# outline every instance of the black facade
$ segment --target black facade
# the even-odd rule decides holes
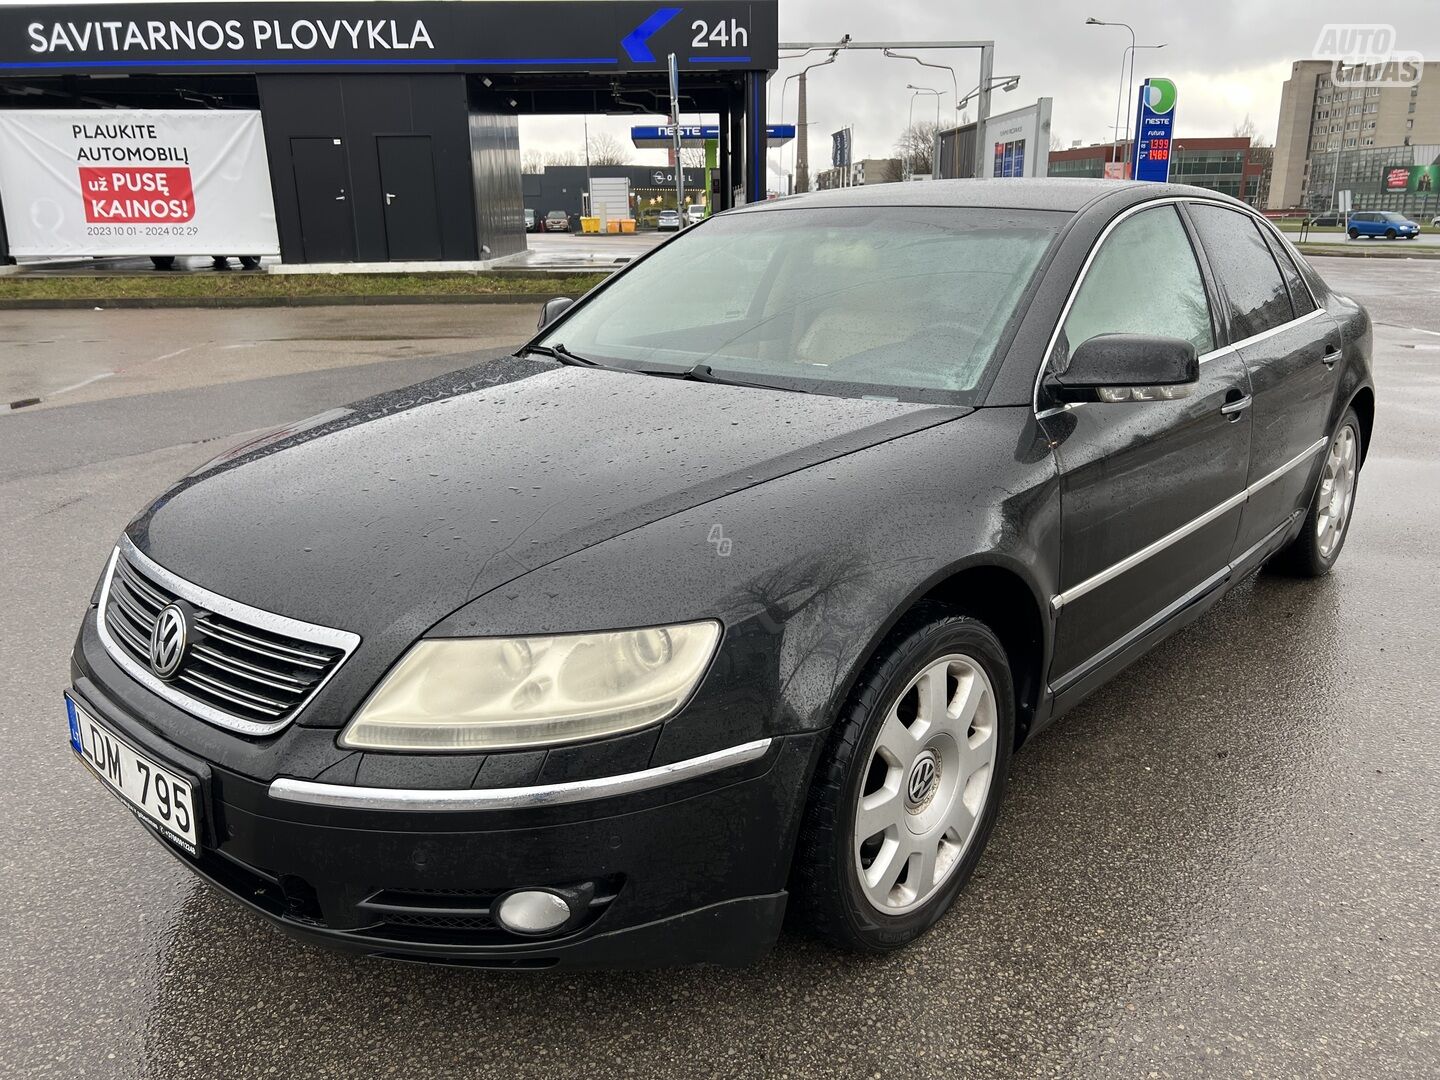
[[[764,198],[764,79],[778,64],[778,20],[775,0],[698,0],[682,9],[633,0],[590,2],[520,0],[441,3],[283,2],[223,3],[44,5],[0,8],[0,108],[260,108],[282,257],[286,263],[473,261],[499,257],[524,249],[523,206],[580,212],[580,198],[533,202],[522,191],[517,117],[524,114],[635,113],[635,100],[652,101],[658,114],[668,107],[667,55],[677,55],[683,112],[718,114],[722,133],[714,203],[723,209],[738,189],[747,201]],[[0,260],[7,255],[0,207]],[[693,169],[695,193],[700,198],[703,175]]]
[[[467,98],[465,76],[454,74],[263,75],[258,80],[282,254],[285,262],[477,261],[483,244],[496,256],[519,250],[516,208],[486,220],[486,235],[481,234],[476,208],[505,191],[482,190],[475,180],[471,141],[471,106]],[[518,140],[513,137],[487,147],[480,155],[498,154],[518,173]],[[515,130],[516,119],[491,114],[492,127]]]

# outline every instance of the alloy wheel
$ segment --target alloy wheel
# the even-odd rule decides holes
[[[967,655],[952,654],[933,661],[911,680],[890,706],[873,748],[855,810],[854,859],[861,889],[871,906],[888,915],[902,915],[922,905],[948,881],[971,844],[989,793],[998,747],[997,704],[993,686],[981,663]]]
[[[1329,559],[1338,547],[1343,537],[1353,503],[1358,459],[1358,443],[1355,427],[1346,423],[1332,442],[1326,461],[1319,490],[1316,523],[1317,547],[1322,558]]]

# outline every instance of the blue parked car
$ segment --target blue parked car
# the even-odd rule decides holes
[[[1353,213],[1349,216],[1347,232],[1351,240],[1364,236],[1375,238],[1384,237],[1392,240],[1397,238],[1414,239],[1420,235],[1420,226],[1414,221],[1408,219],[1398,213],[1385,211],[1363,211]]]

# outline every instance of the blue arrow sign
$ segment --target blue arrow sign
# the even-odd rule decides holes
[[[622,40],[621,44],[632,62],[654,62],[656,58],[648,45],[649,38],[681,12],[681,8],[667,7],[658,9],[646,19],[630,34]]]

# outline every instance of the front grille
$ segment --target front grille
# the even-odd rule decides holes
[[[300,623],[249,608],[182,581],[124,544],[114,559],[105,592],[103,616],[107,647],[142,681],[168,699],[207,720],[250,733],[267,733],[287,724],[337,668],[353,645],[353,635]],[[159,612],[179,599],[193,608],[192,636],[180,667],[166,680],[156,677],[150,667],[150,641]]]

